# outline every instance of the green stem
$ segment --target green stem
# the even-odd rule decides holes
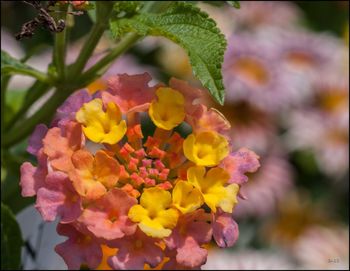
[[[114,60],[128,49],[141,38],[141,36],[134,33],[130,33],[122,39],[114,49],[94,65],[89,69],[81,76],[80,81],[84,82],[88,82],[89,78],[94,78],[96,73],[107,66],[107,65],[111,64]]]
[[[48,82],[49,80],[48,76],[44,73],[33,69],[29,69],[24,72],[17,72],[17,74],[21,74],[29,76],[31,76],[42,82]]]
[[[8,74],[7,76],[3,76],[1,79],[1,135],[3,135],[4,127],[4,117],[6,101],[5,102],[6,97],[6,93],[7,87],[9,83],[11,77]]]
[[[104,19],[98,20],[94,25],[92,29],[89,37],[81,51],[74,65],[72,66],[70,74],[72,79],[76,78],[83,70],[86,64],[93,52],[101,37],[108,26],[108,21],[112,11],[112,9],[111,9],[106,12]]]
[[[143,37],[139,35],[134,33],[129,33],[118,43],[117,47],[113,49],[104,57],[84,73],[81,77],[80,81],[85,82],[85,86],[93,80],[89,82],[89,78],[95,78],[97,73],[101,70],[105,68],[115,60],[119,56],[123,53],[135,43]],[[146,1],[146,2],[142,10],[144,12],[148,12],[152,11],[153,13],[157,13],[162,11],[166,9],[171,3],[171,1],[159,1],[161,2],[153,1]]]
[[[67,97],[72,91],[63,91],[63,89],[57,89],[55,93],[41,109],[36,112],[30,117],[27,119],[25,119],[20,123],[14,127],[7,133],[3,136],[2,145],[4,147],[8,147],[13,145],[19,142],[31,133],[33,129],[38,123],[43,122],[47,122],[51,118],[54,113],[56,109]]]
[[[60,80],[64,80],[65,76],[65,67],[66,45],[66,39],[67,27],[65,27],[63,31],[60,33],[56,33],[55,36],[54,48],[53,57],[53,64],[54,62],[57,69],[57,72],[60,79]],[[67,6],[61,5],[60,6],[57,14],[57,19],[63,19],[65,20],[67,16]]]
[[[37,81],[30,87],[25,97],[25,99],[20,109],[5,125],[5,129],[11,129],[16,123],[27,111],[33,104],[36,100],[38,100],[49,88],[50,90],[50,85]]]

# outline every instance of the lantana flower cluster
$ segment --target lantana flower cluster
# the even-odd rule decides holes
[[[249,179],[244,173],[256,171],[259,166],[258,155],[245,148],[232,151],[232,144],[226,133],[231,126],[221,113],[198,102],[202,91],[172,77],[168,86],[161,84],[150,86],[151,77],[146,73],[137,75],[117,75],[108,79],[107,88],[91,94],[86,89],[75,92],[59,108],[49,128],[42,124],[38,125],[29,140],[28,152],[37,157],[37,167],[26,161],[21,167],[21,177],[22,197],[36,196],[36,207],[45,221],[60,220],[57,229],[58,234],[68,237],[66,241],[56,246],[55,250],[63,258],[69,269],[78,269],[85,265],[91,269],[137,269],[152,268],[177,269],[198,269],[206,262],[208,245],[213,238],[219,247],[228,247],[233,245],[238,237],[238,226],[231,216],[238,201],[240,187]]]

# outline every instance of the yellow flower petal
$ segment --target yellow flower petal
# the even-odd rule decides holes
[[[201,194],[199,190],[192,185],[191,183],[184,181],[179,181],[175,186],[172,193],[173,197],[173,202],[174,206],[178,209],[184,214],[191,212],[195,210],[200,207],[203,203],[203,199]]]
[[[237,200],[237,195],[239,190],[239,186],[236,184],[231,184],[226,187],[225,188],[227,195],[226,197],[222,198],[222,199],[219,203],[219,207],[225,212],[232,213],[233,210],[238,201]]]
[[[191,134],[184,140],[183,147],[185,156],[191,161],[200,166],[214,166],[219,164],[229,153],[229,147],[226,138],[219,134],[213,131],[207,131],[197,134]]]
[[[83,124],[83,131],[87,138],[94,142],[99,143],[105,143],[114,144],[121,140],[125,134],[127,129],[126,123],[122,118],[121,112],[118,106],[111,102],[107,104],[106,112],[103,111],[102,103],[102,99],[95,99],[87,103],[85,103],[82,107],[76,114],[76,119],[79,123]]]
[[[128,216],[133,222],[140,222],[148,218],[148,213],[147,209],[146,209],[140,205],[135,205],[131,207],[129,211]]]
[[[171,233],[171,229],[175,228],[178,218],[179,214],[177,210],[171,207],[171,196],[170,192],[161,189],[157,187],[145,189],[141,196],[139,205],[135,205],[129,210],[128,217],[134,222],[138,223],[139,228],[146,234],[149,236],[157,238],[161,238],[169,236]]]
[[[223,169],[218,167],[213,168],[209,170],[206,175],[205,167],[199,166],[188,168],[187,174],[188,182],[198,189],[203,197],[205,202],[213,212],[216,212],[217,207],[223,208],[223,211],[231,213],[234,207],[237,202],[236,196],[239,190],[239,186],[235,184],[225,186],[230,177],[229,173]]]
[[[158,100],[152,102],[149,109],[149,115],[152,120],[156,126],[165,130],[170,130],[182,123],[185,117],[184,100],[183,95],[179,92],[175,90],[170,88],[161,87],[157,89],[156,93]]]
[[[143,222],[139,224],[139,228],[147,235],[151,237],[158,238],[162,238],[170,236],[171,232],[171,230],[170,229],[166,229],[162,227],[157,224],[149,222],[150,223],[147,223]]]
[[[168,191],[161,189],[157,187],[153,187],[151,188],[145,189],[142,195],[139,203],[151,212],[157,213],[157,212],[169,207],[170,207],[171,203],[171,195]]]

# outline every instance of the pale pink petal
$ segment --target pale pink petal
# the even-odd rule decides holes
[[[38,155],[38,167],[34,167],[31,163],[27,162],[26,162],[22,164],[20,169],[21,173],[20,181],[20,185],[22,189],[21,195],[24,197],[29,197],[34,196],[37,192],[38,189],[44,185],[46,174],[47,176],[47,156],[43,153],[42,149],[37,153]]]
[[[129,235],[134,233],[137,225],[129,220],[128,215],[128,211],[133,205],[137,204],[137,200],[133,197],[129,196],[126,192],[118,188],[114,188],[95,202],[95,206],[89,207],[85,209],[82,215],[79,219],[80,222],[84,223],[87,227],[96,237],[103,238],[107,240],[110,240],[123,237],[125,234]]]
[[[106,92],[102,92],[102,98],[104,102],[111,100],[117,104],[120,108],[123,113],[133,110],[134,107],[149,103],[154,99],[155,95],[155,90],[160,86],[149,87],[149,83],[152,79],[150,75],[146,73],[142,74],[132,75],[123,74],[117,75],[109,78],[108,83],[108,88]],[[113,99],[107,93],[111,93],[114,97]]]
[[[84,139],[81,126],[78,122],[65,122],[65,126],[61,127],[55,127],[50,129],[43,140],[43,148],[45,153],[48,157],[53,168],[66,172],[70,171],[74,168],[71,159],[73,152],[81,148],[84,143]]]
[[[180,92],[181,92],[185,99],[185,105],[186,113],[191,115],[196,108],[197,107],[193,106],[194,101],[202,96],[202,91],[198,88],[196,88],[192,86],[185,81],[180,80],[175,78],[171,78],[169,82],[169,86],[174,89]]]
[[[137,229],[134,235],[128,236],[108,242],[109,246],[118,248],[118,253],[114,256],[109,258],[108,262],[111,267],[117,270],[139,270],[144,268],[144,264],[146,263],[153,267],[157,265],[161,262],[163,257],[163,253],[160,247],[154,243],[159,239],[151,238],[144,234],[141,230]],[[136,242],[141,242],[141,246],[136,246]]]
[[[58,214],[61,218],[61,223],[68,223],[73,221],[77,219],[80,215],[82,211],[81,199],[74,189],[71,182],[66,174],[56,171],[48,174],[45,181],[45,186],[39,189],[37,193],[37,200],[35,206],[41,214],[45,221],[54,221]]]
[[[172,250],[173,249],[177,251],[176,257],[177,261],[180,266],[184,266],[188,268],[194,268],[199,266],[205,263],[207,255],[207,251],[199,246],[206,243],[209,243],[212,237],[212,227],[209,223],[211,220],[210,214],[206,214],[202,208],[191,213],[181,216],[178,221],[176,227],[172,230],[172,234],[168,237],[164,239],[168,249]],[[190,257],[187,255],[191,255]]]
[[[209,109],[205,106],[201,104],[196,106],[196,110],[192,114],[187,116],[186,120],[192,127],[195,132],[199,132],[209,130],[213,130],[219,133],[224,134],[228,132],[231,126],[228,120],[217,110],[213,108]]]
[[[21,172],[20,185],[22,189],[21,194],[24,197],[30,197],[35,195],[39,187],[42,186],[43,182],[39,183],[35,180],[33,176],[37,168],[32,165],[32,164],[28,162],[24,162],[21,166],[20,170]]]
[[[201,248],[195,240],[191,238],[187,238],[185,243],[182,247],[177,249],[177,252],[176,259],[179,264],[190,268],[194,268],[202,265],[206,263],[208,252],[206,249]]]
[[[168,248],[171,249],[178,248],[182,247],[185,243],[187,238],[192,238],[200,245],[207,243],[211,240],[212,236],[212,228],[210,224],[211,220],[210,214],[206,214],[203,209],[199,209],[191,213],[181,216],[180,217],[177,223],[177,226],[172,230],[172,234],[168,237],[164,239]]]
[[[228,156],[222,161],[221,166],[230,173],[231,177],[228,183],[233,183],[242,184],[248,181],[248,177],[244,175],[247,172],[255,172],[260,166],[259,160],[259,156],[254,153],[246,148],[241,148],[237,151],[232,153]]]
[[[100,263],[102,259],[102,252],[101,245],[92,236],[88,236],[78,231],[75,227],[70,224],[58,224],[57,229],[58,234],[68,236],[69,239],[55,247],[55,251],[62,257],[67,265],[68,269],[73,270],[79,270],[82,264],[86,264],[91,269],[95,269]]]
[[[42,141],[48,130],[47,126],[43,124],[40,124],[36,126],[34,131],[30,137],[28,141],[28,145],[27,150],[28,152],[34,155],[38,155],[37,154],[42,147],[43,145]]]
[[[233,246],[237,240],[239,235],[239,231],[237,223],[233,220],[232,215],[232,214],[219,211],[215,215],[215,217],[213,223],[213,236],[218,246],[224,248]]]
[[[65,101],[57,110],[56,117],[56,121],[64,119],[73,120],[75,120],[75,115],[77,111],[81,108],[83,104],[89,102],[92,98],[91,96],[85,88],[74,93],[68,97]]]

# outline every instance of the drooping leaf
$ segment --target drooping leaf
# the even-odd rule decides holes
[[[1,50],[1,75],[3,76],[9,74],[19,74],[28,75],[37,78],[38,80],[45,81],[46,78],[44,74],[28,65],[23,63],[17,59],[16,59],[3,50]]]
[[[149,35],[156,36],[162,36],[169,39],[178,44],[187,51],[194,74],[210,92],[219,103],[223,104],[224,100],[224,88],[221,71],[221,66],[226,45],[226,41],[224,36],[217,27],[215,21],[209,18],[208,15],[192,4],[181,2],[175,2],[163,13],[157,14],[147,13],[139,14],[128,18],[116,19],[112,19],[110,24],[112,33],[115,37],[119,37],[128,32],[135,32],[143,36]]]
[[[1,270],[17,270],[20,266],[20,260],[22,243],[23,243],[20,229],[15,217],[9,207],[2,203],[1,204]]]

